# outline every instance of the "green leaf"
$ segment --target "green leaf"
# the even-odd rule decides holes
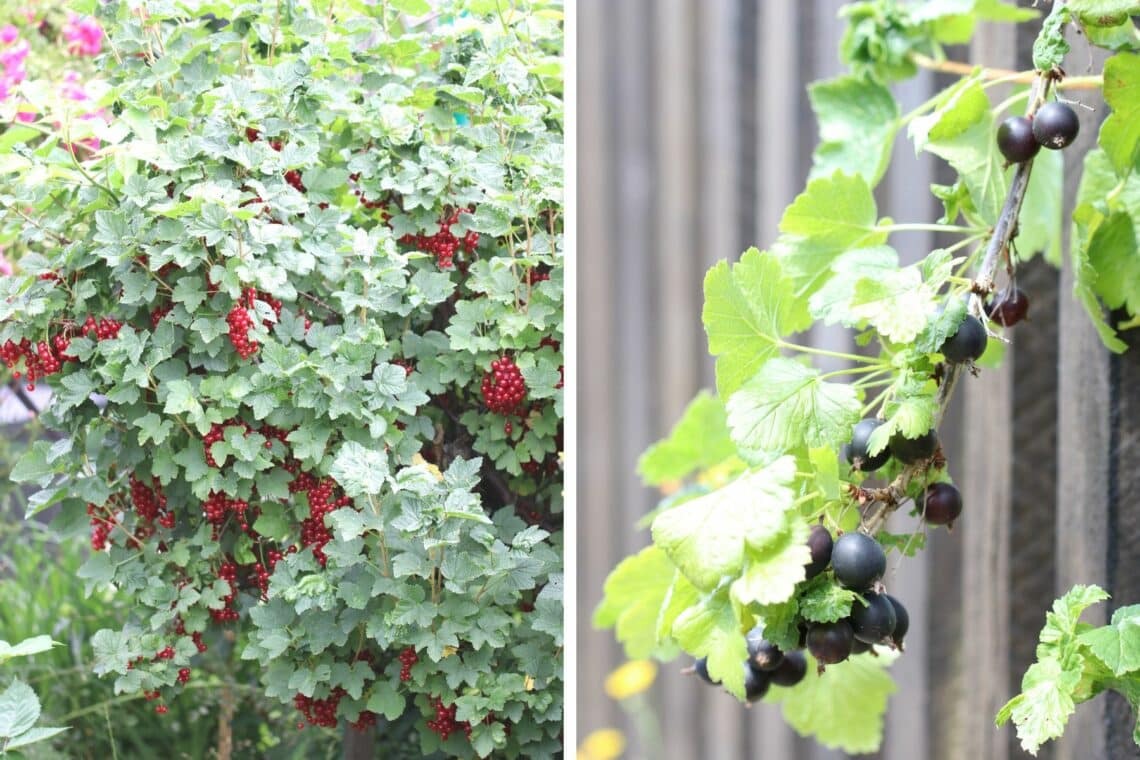
[[[925,150],[943,158],[957,171],[967,188],[975,210],[988,225],[996,222],[1006,196],[1006,184],[1002,170],[1003,160],[996,146],[990,103],[979,78],[967,78],[950,88],[941,96],[939,105],[934,111],[911,122],[908,132],[914,142],[916,151]]]
[[[1130,16],[1140,15],[1140,3],[1135,0],[1067,0],[1066,3],[1073,12],[1079,14],[1084,22],[1105,26],[1114,26],[1121,23],[1121,18],[1126,18]]]
[[[0,740],[16,737],[30,730],[39,718],[41,709],[39,700],[33,690],[26,684],[16,678],[0,695]],[[6,742],[0,741],[2,747]]]
[[[1065,668],[1056,659],[1046,659],[1030,666],[1022,681],[1022,692],[1002,707],[995,719],[996,725],[1000,726],[1012,718],[1017,728],[1017,734],[1023,749],[1034,756],[1042,744],[1061,735],[1069,717],[1075,710],[1073,695],[1080,681],[1081,671],[1079,660],[1076,667]]]
[[[1109,158],[1118,176],[1125,176],[1132,171],[1140,145],[1140,55],[1129,53],[1118,53],[1105,62],[1103,73],[1104,83],[1104,97],[1112,112],[1102,124],[1098,140],[1100,146]]]
[[[819,371],[790,359],[774,358],[764,364],[756,375],[730,397],[727,404],[728,418],[733,438],[744,458],[753,463],[762,463],[776,456],[802,448],[839,445],[849,437],[851,428],[861,415],[862,406],[852,385],[823,381]]]
[[[856,597],[856,593],[841,586],[826,574],[821,574],[810,580],[799,597],[799,611],[804,619],[816,622],[834,622],[848,617]]]
[[[884,651],[878,658],[867,655],[854,656],[836,665],[829,665],[822,674],[817,674],[815,659],[808,656],[807,676],[797,686],[790,688],[773,687],[763,701],[781,704],[784,719],[801,735],[810,736],[826,747],[854,754],[875,752],[881,744],[883,732],[883,716],[889,695],[895,691],[895,683],[885,669],[898,655]]]
[[[680,480],[692,473],[720,463],[735,455],[736,449],[730,437],[724,405],[717,397],[702,390],[686,408],[681,418],[673,428],[667,438],[652,445],[639,459],[638,472],[647,485],[657,485],[670,480]]]
[[[1072,18],[1071,3],[1056,2],[1044,21],[1033,46],[1033,65],[1037,71],[1050,71],[1060,68],[1065,56],[1071,48],[1064,35],[1065,27]]]
[[[761,549],[785,531],[787,512],[793,508],[793,494],[788,485],[794,480],[795,460],[791,457],[783,457],[765,468],[746,474],[719,490],[684,503],[657,516],[652,525],[653,541],[663,549],[675,566],[699,589],[710,592],[725,577],[736,577],[742,570],[746,545]]]
[[[15,645],[10,645],[7,641],[0,640],[0,663],[8,659],[34,655],[49,650],[56,645],[49,635],[40,635],[25,639]]]
[[[747,656],[747,647],[739,622],[726,592],[722,590],[705,598],[698,604],[686,610],[675,620],[671,634],[685,651],[697,658],[707,657],[707,669],[713,681],[722,683],[725,689],[740,699],[744,700],[744,679],[743,664]]]
[[[863,177],[870,186],[875,186],[883,175],[889,159],[899,116],[898,105],[887,88],[871,79],[849,75],[814,83],[809,86],[809,98],[819,124],[820,142],[813,155],[813,163],[809,179],[831,176],[836,171]]]
[[[705,301],[702,318],[709,340],[709,351],[717,357],[716,370],[718,392],[722,398],[727,398],[754,374],[765,361],[778,353],[781,339],[806,326],[810,321],[803,303],[794,296],[790,282],[785,278],[780,262],[773,254],[760,252],[753,248],[744,253],[739,262],[730,268],[727,262],[720,262],[709,271],[704,280]]]
[[[867,321],[882,336],[890,341],[901,344],[912,343],[926,326],[927,320],[936,308],[937,289],[924,282],[917,267],[912,266],[890,272],[883,272],[876,278],[862,277],[855,284],[849,309],[850,314],[857,319]]]
[[[656,546],[650,546],[633,556],[625,559],[612,571],[605,581],[603,599],[594,612],[593,625],[599,628],[615,627],[616,638],[623,644],[627,657],[637,659],[649,657],[658,649],[657,638],[658,615],[672,586],[675,570],[665,553]]]
[[[864,177],[837,172],[829,177],[819,177],[810,181],[805,189],[786,210],[780,224],[781,236],[773,250],[778,255],[785,274],[791,278],[796,297],[806,299],[822,286],[835,259],[846,251],[880,245],[886,241],[889,233],[877,227],[877,210],[870,186]]]
[[[1023,262],[1030,260],[1039,251],[1049,263],[1060,268],[1062,260],[1062,223],[1065,218],[1062,208],[1063,196],[1064,156],[1062,151],[1043,150],[1039,152],[1034,161],[1026,194],[1018,220],[1018,233],[1015,243],[1018,261]]]
[[[1087,631],[1078,636],[1079,641],[1087,646],[1091,652],[1116,675],[1120,676],[1128,672],[1140,670],[1140,605],[1134,605],[1116,610],[1109,625]]]
[[[898,253],[891,247],[883,245],[869,248],[854,249],[840,254],[829,264],[831,275],[810,298],[809,305],[812,316],[829,324],[840,322],[848,326],[855,326],[859,320],[851,314],[849,306],[853,296],[856,282],[863,278],[875,280],[890,276],[899,269]]]
[[[16,749],[51,738],[67,730],[65,727],[35,727],[11,739],[7,742],[6,747],[9,750]]]
[[[807,545],[809,530],[806,524],[798,520],[792,520],[785,531],[760,548],[747,547],[745,554],[744,574],[731,585],[731,594],[734,601],[741,606],[756,604],[766,605],[784,602],[794,595],[797,584],[805,579],[806,566],[811,560],[811,552]]]
[[[339,448],[329,473],[344,489],[347,495],[354,498],[370,495],[379,495],[386,484],[390,466],[386,452],[366,448],[358,443],[350,441],[345,443]]]

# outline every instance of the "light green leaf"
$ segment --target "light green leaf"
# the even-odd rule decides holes
[[[1119,609],[1114,613],[1110,624],[1084,632],[1078,636],[1079,641],[1083,644],[1116,675],[1120,676],[1128,672],[1140,670],[1140,604]]]
[[[890,272],[884,272],[876,278],[864,277],[856,282],[849,309],[851,315],[858,319],[867,321],[881,336],[895,343],[904,344],[913,342],[926,326],[927,320],[936,308],[936,290],[923,282],[917,267],[912,266]]]
[[[1105,99],[1112,112],[1102,124],[1098,140],[1100,146],[1109,158],[1118,176],[1125,176],[1132,171],[1140,144],[1140,55],[1129,53],[1118,53],[1105,62],[1103,74]]]
[[[740,625],[726,591],[721,590],[686,610],[675,621],[672,630],[672,635],[684,650],[695,657],[707,657],[707,668],[712,680],[720,683],[739,699],[744,700],[744,674],[742,666],[747,656],[747,648]]]
[[[849,75],[814,83],[809,86],[809,98],[819,124],[820,142],[813,155],[813,163],[809,179],[828,177],[838,170],[846,174],[862,176],[872,188],[883,175],[890,155],[899,116],[898,105],[887,88],[873,80]]]
[[[980,80],[976,78],[968,78],[946,91],[934,112],[911,121],[909,132],[917,151],[925,150],[943,158],[956,170],[965,183],[976,210],[984,221],[991,224],[996,222],[1005,199],[1006,185],[1002,169],[1003,160],[996,146],[990,103]]]
[[[718,464],[736,454],[736,448],[730,437],[724,405],[717,397],[702,390],[686,408],[680,420],[674,427],[667,438],[654,444],[643,454],[638,463],[638,472],[647,485],[656,485],[666,481],[683,479],[693,472]]]
[[[653,541],[663,549],[675,566],[699,589],[710,592],[726,576],[735,577],[742,571],[746,544],[762,549],[785,529],[788,511],[793,507],[793,495],[789,486],[795,475],[795,460],[791,457],[783,457],[765,468],[744,475],[721,489],[684,503],[657,516],[652,525]]]
[[[763,547],[746,549],[744,573],[731,586],[732,599],[739,605],[746,606],[754,603],[764,605],[783,602],[792,597],[795,592],[797,584],[805,579],[805,567],[811,560],[811,553],[806,543],[809,531],[806,524],[798,520],[792,520],[786,530]]]
[[[759,252],[754,248],[744,253],[739,262],[730,268],[727,262],[720,262],[709,271],[704,280],[705,301],[702,318],[709,340],[709,351],[717,357],[716,370],[718,391],[722,398],[727,398],[755,373],[766,360],[778,353],[781,339],[811,324],[804,305],[795,297],[790,283],[784,276],[780,262],[773,254]]]
[[[367,703],[367,710],[382,715],[389,721],[397,720],[404,712],[406,708],[406,699],[388,680],[380,679],[372,682],[372,692]]]
[[[862,405],[852,385],[822,381],[820,372],[790,359],[774,358],[767,362],[754,377],[730,397],[727,406],[729,423],[733,438],[744,457],[753,463],[762,463],[775,456],[801,448],[837,445],[849,438],[851,427],[860,417]]]
[[[0,740],[18,736],[31,729],[40,716],[40,703],[34,691],[25,683],[16,678],[0,695]],[[0,741],[0,747],[6,742]]]
[[[1028,187],[1018,220],[1018,233],[1015,244],[1019,261],[1025,262],[1040,252],[1049,263],[1060,268],[1062,257],[1062,223],[1065,217],[1062,210],[1063,192],[1064,157],[1063,151],[1041,150],[1034,160]]]
[[[780,703],[785,720],[801,735],[814,737],[823,746],[853,754],[875,752],[882,742],[884,713],[889,695],[895,691],[895,683],[885,669],[898,655],[885,651],[878,657],[858,655],[836,665],[829,665],[822,674],[818,674],[814,659],[808,656],[807,676],[797,686],[790,688],[773,687],[765,698],[766,702]]]
[[[1060,662],[1050,658],[1033,664],[1027,671],[1022,682],[1022,692],[1007,703],[999,712],[995,720],[996,725],[1001,726],[1012,717],[1023,749],[1034,756],[1042,744],[1061,735],[1069,717],[1075,710],[1073,694],[1081,679],[1080,660],[1075,667],[1063,668]]]
[[[65,727],[34,727],[7,742],[6,748],[10,750],[19,748],[51,738],[67,730]]]
[[[0,640],[0,662],[16,657],[31,656],[51,649],[56,644],[49,635],[41,635],[28,638],[12,646],[6,641]]]
[[[816,622],[833,622],[846,618],[850,613],[857,594],[834,582],[827,574],[821,574],[812,579],[807,585],[799,597],[799,610],[804,619]]]
[[[831,275],[810,298],[809,305],[812,316],[829,324],[840,323],[853,327],[859,320],[850,313],[849,307],[854,293],[855,284],[860,278],[879,279],[889,276],[899,268],[898,252],[888,246],[882,245],[869,248],[854,249],[840,254],[830,264]]]
[[[603,600],[594,612],[593,625],[599,628],[615,627],[616,638],[623,644],[627,656],[632,659],[649,658],[657,649],[657,631],[658,615],[672,586],[675,570],[665,553],[656,546],[650,546],[621,562],[605,580]]]

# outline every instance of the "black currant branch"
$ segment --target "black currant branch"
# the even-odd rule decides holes
[[[1009,250],[1018,230],[1017,222],[1028,187],[1033,162],[1031,158],[1017,164],[1002,210],[990,236],[983,259],[967,298],[969,309],[979,316],[984,316],[981,298],[992,293],[995,288],[995,276],[999,265],[1004,259],[1012,267]],[[906,499],[906,489],[911,480],[925,472],[931,464],[928,460],[908,465],[886,488],[870,490],[859,489],[859,495],[867,504],[860,530],[870,536],[876,535],[883,526],[886,520]],[[935,421],[935,429],[939,426],[952,398],[959,377],[966,363],[947,362],[939,389],[937,417]],[[1055,74],[1051,72],[1044,72],[1035,77],[1033,94],[1026,112],[1027,118],[1032,118],[1044,103]]]

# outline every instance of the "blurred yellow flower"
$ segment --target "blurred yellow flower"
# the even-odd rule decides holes
[[[657,671],[657,665],[651,660],[636,660],[625,663],[612,672],[606,679],[604,686],[606,694],[613,699],[622,700],[640,693],[647,689],[653,684]]]
[[[622,733],[615,729],[601,729],[593,732],[586,737],[579,749],[577,755],[577,760],[616,760],[624,751],[626,742]]]

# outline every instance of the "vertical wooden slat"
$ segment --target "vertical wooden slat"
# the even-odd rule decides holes
[[[734,25],[734,2],[701,3],[695,19],[700,55],[696,56],[698,132],[695,148],[699,157],[700,196],[697,200],[700,243],[716,258],[736,258],[739,254],[736,177],[738,169],[735,90],[737,80]],[[706,695],[703,713],[705,728],[700,755],[714,760],[734,760],[744,754],[748,711],[724,699],[724,694]]]
[[[579,470],[577,517],[579,533],[578,582],[578,631],[579,653],[577,660],[579,736],[616,723],[610,706],[600,697],[605,675],[617,660],[617,648],[610,633],[594,631],[589,622],[607,572],[620,555],[622,549],[613,530],[612,503],[618,475],[613,451],[611,422],[618,400],[610,390],[609,372],[588,372],[584,368],[594,366],[608,367],[612,356],[613,280],[606,260],[614,251],[611,242],[611,210],[617,202],[607,163],[613,149],[609,141],[611,116],[609,82],[612,65],[609,46],[605,44],[607,20],[601,0],[582,0],[579,7],[578,92],[578,249],[575,253],[578,270],[579,300],[577,305],[579,410],[579,439],[590,444],[578,446]]]
[[[1058,449],[1056,464],[1058,474],[1056,540],[1057,575],[1056,592],[1062,594],[1075,584],[1107,584],[1106,547],[1108,543],[1109,436],[1111,408],[1110,359],[1081,305],[1072,297],[1073,273],[1068,257],[1061,275],[1059,355]],[[1056,760],[1077,760],[1106,757],[1106,701],[1098,699],[1082,705],[1071,719],[1056,747]],[[1104,116],[1078,107],[1082,128],[1076,143],[1065,151],[1065,178],[1066,218],[1071,211],[1079,179],[1082,157],[1095,143],[1098,122]],[[1087,61],[1099,71],[1105,56],[1093,53],[1082,38],[1073,40],[1072,61]],[[1086,621],[1099,624],[1105,621],[1104,606],[1099,605],[1085,614]],[[1064,225],[1065,251],[1069,244],[1069,225]]]

